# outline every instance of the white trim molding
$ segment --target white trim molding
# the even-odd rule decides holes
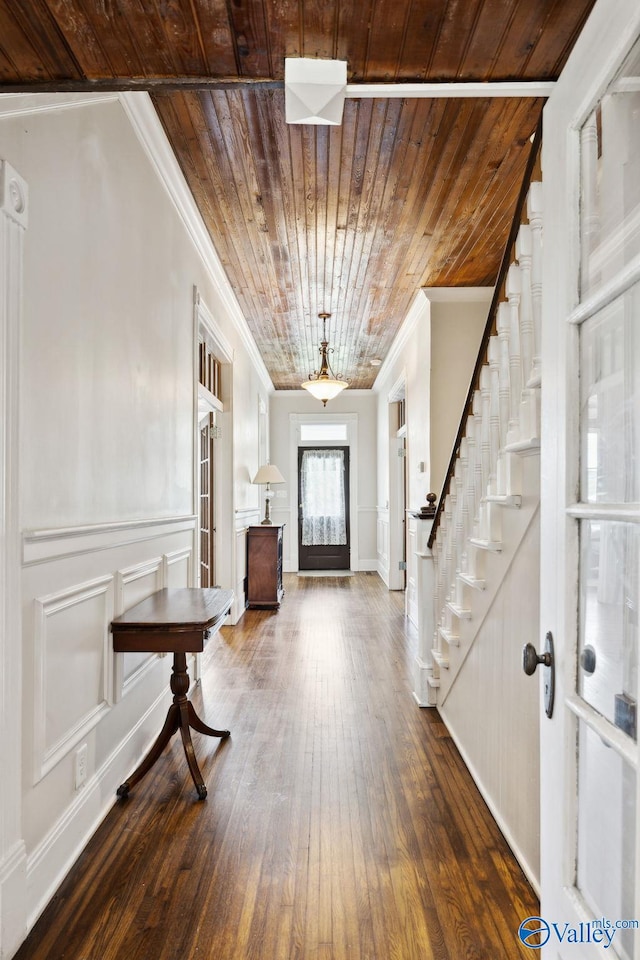
[[[77,526],[66,528],[56,528],[22,531],[22,562],[24,566],[90,553],[154,539],[170,534],[196,530],[197,517],[193,515],[183,515],[172,517]]]
[[[24,938],[26,930],[26,861],[22,831],[22,689],[23,685],[21,609],[20,604],[19,468],[17,452],[19,448],[19,375],[24,233],[27,227],[29,208],[28,185],[9,163],[0,159],[0,450],[1,470],[0,501],[0,677],[6,678],[0,685],[0,881],[0,956],[12,955]]]
[[[411,83],[369,83],[347,84],[344,96],[348,98],[419,98],[428,99],[445,98],[449,99],[460,98],[545,98],[550,96],[555,86],[555,81],[543,80],[527,81],[466,81]]]

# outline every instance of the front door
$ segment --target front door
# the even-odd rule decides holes
[[[555,669],[555,703],[541,706],[541,917],[520,930],[521,939],[546,960],[594,960],[602,957],[640,959],[640,832],[637,776],[638,620],[640,613],[640,74],[640,6],[636,0],[599,1],[545,110],[543,154],[544,192],[543,353],[541,649],[548,634],[554,643],[554,668],[542,667],[541,699]]]
[[[299,506],[299,570],[341,570],[350,568],[349,493],[349,447],[325,448],[305,448],[299,448],[298,466]]]

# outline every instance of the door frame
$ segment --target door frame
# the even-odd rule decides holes
[[[200,568],[200,538],[198,526],[200,495],[200,428],[205,418],[214,417],[214,444],[216,448],[214,457],[213,508],[213,525],[215,529],[215,553],[214,564],[217,582],[220,586],[236,590],[233,574],[235,570],[235,534],[233,526],[233,510],[228,508],[234,501],[233,470],[233,423],[231,409],[231,399],[233,392],[233,350],[200,295],[198,289],[193,287],[193,376],[194,385],[193,482],[194,545],[191,577],[194,585],[198,585]],[[222,399],[215,397],[199,383],[198,342],[204,335],[222,366]],[[236,622],[245,610],[243,604],[239,610],[236,599],[231,615],[232,622]]]
[[[350,481],[349,488],[350,535],[351,557],[350,568],[354,573],[361,569],[359,543],[358,464],[358,414],[325,412],[318,414],[289,414],[289,466],[288,485],[290,491],[296,491],[296,497],[290,496],[290,530],[297,531],[298,525],[298,501],[297,497],[298,485],[298,447],[327,447],[348,446],[350,450]],[[347,424],[347,441],[320,443],[316,441],[304,442],[300,440],[300,426],[304,423],[326,423]],[[289,539],[289,557],[285,564],[285,572],[296,572],[298,568],[298,537],[291,535]]]
[[[407,466],[409,453],[408,446],[407,411],[405,405],[405,422],[402,428],[399,422],[399,402],[404,401],[406,406],[406,373],[404,370],[391,389],[387,397],[389,437],[388,454],[389,499],[388,503],[389,515],[389,553],[388,586],[390,590],[406,591],[407,579],[406,569],[402,569],[400,563],[408,561],[408,526],[407,519],[408,497],[408,485]]]
[[[541,918],[573,925],[589,919],[573,889],[577,840],[574,836],[577,811],[577,777],[576,734],[579,704],[572,706],[576,677],[578,523],[567,515],[567,507],[576,500],[578,473],[579,411],[575,393],[578,329],[567,321],[579,303],[578,287],[580,247],[579,202],[580,128],[601,98],[640,32],[640,9],[635,0],[598,0],[544,111],[542,152],[545,238],[543,260],[541,506],[541,605],[539,651],[543,650],[547,630],[554,635],[556,671],[555,708],[550,720],[545,714],[541,676],[540,683],[541,814]],[[574,955],[551,939],[540,953],[547,960]],[[599,948],[587,943],[578,946],[581,960],[603,956]],[[640,855],[640,837],[636,836],[636,876]]]
[[[351,491],[350,468],[351,449],[348,445],[336,443],[332,444],[305,444],[298,447],[298,468],[297,499],[299,508],[297,529],[298,539],[298,564],[300,570],[329,569],[351,570],[351,556],[352,550],[350,516],[350,495]],[[345,497],[345,507],[346,547],[348,562],[347,567],[301,567],[302,542],[301,491],[300,493],[302,463],[303,453],[307,450],[324,450],[322,449],[340,451],[344,452],[344,469],[343,482]]]

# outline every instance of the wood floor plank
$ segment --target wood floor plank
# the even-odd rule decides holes
[[[206,802],[198,802],[180,745],[175,739],[145,780],[114,806],[18,953],[16,960],[403,960],[508,960],[529,955],[516,939],[519,921],[538,910],[537,900],[484,803],[437,712],[417,708],[410,691],[415,639],[404,617],[404,595],[388,591],[374,573],[348,577],[304,578],[285,576],[286,597],[278,612],[248,610],[236,628],[225,628],[206,645],[202,679],[191,695],[206,723],[231,728],[232,736],[222,743],[194,734],[195,748],[209,792]]]

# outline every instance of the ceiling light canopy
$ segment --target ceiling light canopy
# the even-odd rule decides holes
[[[340,374],[334,374],[328,361],[328,354],[333,352],[328,343],[326,336],[326,321],[331,315],[323,312],[318,315],[323,322],[323,337],[319,349],[321,360],[320,370],[311,373],[308,380],[300,385],[317,399],[321,400],[325,407],[327,401],[333,399],[344,389],[348,387],[349,381]]]
[[[285,102],[286,122],[292,124],[341,125],[347,82],[347,61],[306,58],[285,58]]]

